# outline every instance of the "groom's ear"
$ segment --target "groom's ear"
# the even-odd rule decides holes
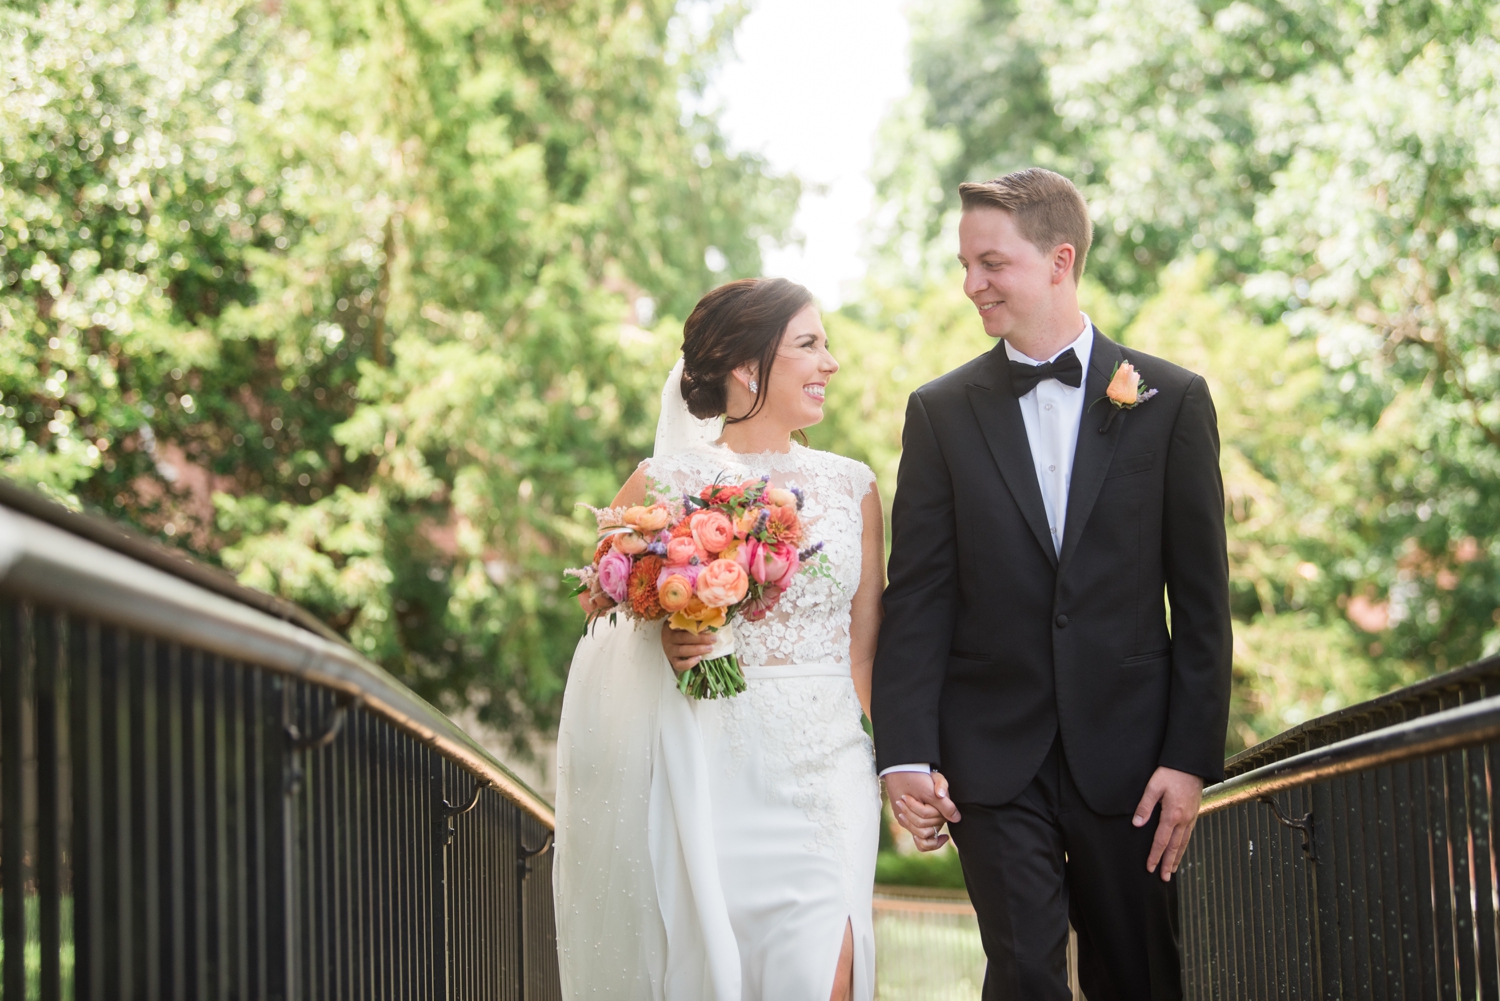
[[[1063,243],[1054,248],[1052,256],[1051,283],[1055,285],[1072,278],[1074,266],[1077,256],[1076,249],[1071,243]]]

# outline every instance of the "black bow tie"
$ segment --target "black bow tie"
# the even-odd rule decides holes
[[[1019,398],[1024,396],[1046,379],[1055,379],[1063,384],[1076,388],[1082,384],[1082,367],[1073,348],[1068,348],[1053,361],[1036,365],[1009,359],[1010,380],[1015,394]]]

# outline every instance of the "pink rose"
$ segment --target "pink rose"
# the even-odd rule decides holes
[[[749,576],[758,583],[766,582],[764,554],[766,546],[757,540],[747,539],[738,546],[734,555],[735,562],[745,570]]]
[[[693,598],[696,579],[699,575],[699,568],[695,566],[686,566],[665,569],[659,577],[657,586],[659,603],[668,613],[674,613],[686,608]]]
[[[707,564],[698,577],[696,593],[706,606],[721,608],[731,606],[744,598],[748,590],[749,580],[746,570],[733,560],[719,559]]]
[[[735,537],[733,524],[728,516],[717,510],[695,512],[691,519],[691,528],[692,536],[699,546],[710,554],[717,554],[723,551]]]
[[[600,560],[598,572],[598,583],[605,593],[618,604],[626,598],[628,580],[632,567],[632,560],[627,556],[617,551],[611,551]]]
[[[667,544],[666,560],[670,566],[686,566],[699,551],[697,543],[690,537],[671,538]]]
[[[796,548],[788,543],[777,543],[764,547],[765,577],[763,582],[772,582],[783,590],[790,586],[792,579],[800,568],[800,562]]]

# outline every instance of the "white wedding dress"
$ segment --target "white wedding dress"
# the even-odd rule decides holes
[[[749,689],[734,699],[695,701],[680,695],[660,644],[660,625],[600,624],[579,643],[567,683],[559,732],[555,890],[563,998],[642,1001],[827,1001],[847,923],[854,934],[854,998],[869,1001],[875,992],[872,893],[881,809],[871,743],[864,731],[850,671],[850,605],[861,576],[862,500],[875,481],[869,469],[855,460],[794,445],[788,454],[737,454],[722,446],[698,444],[647,461],[652,481],[677,492],[769,475],[774,485],[803,490],[806,538],[823,542],[834,580],[801,574],[774,611],[759,623],[735,622],[735,634]]]

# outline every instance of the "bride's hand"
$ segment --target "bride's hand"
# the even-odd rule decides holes
[[[662,631],[662,644],[670,664],[675,672],[680,674],[691,669],[713,648],[714,640],[710,634],[695,634],[689,631],[675,629],[664,623]]]

